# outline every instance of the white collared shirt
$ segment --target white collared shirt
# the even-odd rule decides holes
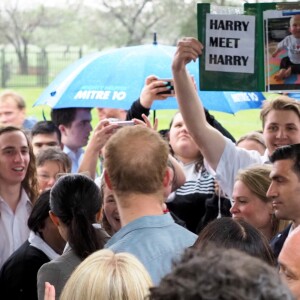
[[[17,205],[15,213],[12,210],[2,197],[0,195],[0,268],[9,256],[16,250],[28,239],[30,230],[27,225],[28,218],[31,212],[32,208],[32,204],[26,193],[24,189],[22,188],[21,196],[18,205]]]
[[[63,152],[64,152],[68,155],[72,162],[72,166],[71,173],[77,173],[81,162],[83,158],[84,152],[84,151],[82,148],[78,149],[78,151],[76,153],[69,148],[65,145],[64,144]]]
[[[30,235],[29,236],[28,241],[30,244],[30,246],[34,247],[40,250],[46,255],[47,255],[50,260],[52,260],[57,258],[61,255],[57,253],[41,238],[39,234],[32,231],[30,231]]]

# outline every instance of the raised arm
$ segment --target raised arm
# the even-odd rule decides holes
[[[96,127],[90,140],[87,146],[82,160],[79,167],[78,172],[88,172],[92,179],[95,179],[96,172],[99,155],[102,149],[109,138],[114,132],[118,126],[116,125],[110,124],[108,120],[104,119],[105,120],[100,121]]]
[[[166,100],[171,94],[157,94],[164,91],[168,92],[168,88],[165,84],[165,81],[160,80],[159,78],[153,75],[151,75],[146,78],[144,87],[141,92],[139,99],[134,102],[129,110],[128,110],[126,119],[129,120],[135,118],[143,121],[142,114],[148,116],[152,105],[155,100]]]
[[[172,67],[176,96],[183,118],[188,129],[201,151],[204,157],[211,167],[215,170],[225,147],[225,139],[222,134],[207,123],[203,106],[198,95],[191,78],[186,68],[186,64],[193,60],[196,60],[202,53],[203,46],[196,38],[184,38],[178,42],[177,49],[173,60]]]

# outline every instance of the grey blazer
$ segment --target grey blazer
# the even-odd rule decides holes
[[[67,281],[76,267],[81,263],[81,260],[74,252],[69,246],[64,253],[59,257],[43,265],[39,270],[37,275],[37,279],[38,299],[43,300],[44,298],[45,282],[49,282],[50,284],[54,285],[55,289],[55,298],[59,299],[61,293]]]

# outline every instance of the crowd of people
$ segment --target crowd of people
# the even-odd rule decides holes
[[[109,299],[114,300],[207,299],[300,299],[300,258],[298,254],[300,235],[300,164],[300,102],[284,96],[265,102],[261,110],[262,131],[251,132],[237,140],[203,107],[193,80],[185,66],[202,55],[203,45],[195,38],[184,38],[179,41],[172,65],[173,79],[179,110],[170,121],[170,128],[162,133],[157,131],[157,121],[153,127],[147,117],[154,101],[163,101],[170,96],[169,89],[164,80],[149,74],[139,97],[128,110],[98,109],[100,120],[96,128],[91,127],[91,108],[73,108],[51,109],[51,121],[31,120],[30,127],[26,125],[25,103],[21,96],[11,90],[0,93],[0,285],[1,299]],[[120,126],[110,119],[133,120],[136,126]],[[1,114],[11,117],[4,121]]]

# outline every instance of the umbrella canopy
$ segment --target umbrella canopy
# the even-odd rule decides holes
[[[143,87],[147,76],[154,75],[164,79],[172,78],[171,66],[176,47],[153,44],[147,45],[125,47],[91,54],[86,56],[72,64],[56,77],[54,81],[46,88],[34,105],[48,105],[53,108],[80,107],[102,107],[128,109],[134,101],[138,98]],[[262,93],[213,92],[198,92],[201,98],[205,107],[210,110],[214,110],[232,113],[244,109],[259,108],[264,97]],[[164,101],[157,101],[153,104],[152,109],[178,109],[178,104],[173,96]],[[188,63],[189,73],[195,77],[196,82],[199,82],[199,61]]]

